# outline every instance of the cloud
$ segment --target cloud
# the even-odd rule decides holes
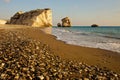
[[[12,0],[3,0],[7,3],[8,3]]]

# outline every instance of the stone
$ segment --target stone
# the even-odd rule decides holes
[[[39,46],[36,46],[37,51],[39,48]]]
[[[15,74],[17,75],[13,78],[16,80],[20,79],[19,78],[19,74]]]
[[[23,71],[26,72],[28,71],[28,68],[23,68]]]
[[[58,74],[58,76],[61,80],[63,76],[62,75],[62,74]]]
[[[91,27],[98,27],[98,25],[96,24],[92,24]]]
[[[49,76],[46,76],[46,80],[50,80]]]
[[[69,18],[70,17],[66,17],[61,20],[62,22],[62,26],[65,27],[71,27],[71,22]]]
[[[3,63],[2,62],[1,67],[4,67],[5,65],[5,63]]]
[[[44,79],[44,76],[42,75],[37,77],[41,78],[39,79],[42,80]]]
[[[84,80],[89,80],[89,78],[84,78]]]
[[[56,25],[59,27],[61,27],[61,24],[59,23]]]
[[[5,73],[1,74],[1,79],[5,79],[7,75],[8,74],[3,74]]]
[[[28,12],[25,12],[25,13],[21,11],[17,12],[13,17],[12,16],[8,24],[11,24],[24,25],[36,27],[48,27],[52,26],[52,10],[48,8],[44,8],[46,9],[40,9],[32,10]]]

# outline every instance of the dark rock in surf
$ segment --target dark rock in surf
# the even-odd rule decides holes
[[[63,26],[59,23],[56,25],[59,27]]]
[[[96,24],[92,24],[91,27],[100,27]]]

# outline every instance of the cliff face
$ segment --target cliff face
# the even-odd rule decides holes
[[[0,24],[6,24],[7,21],[4,20],[0,20]]]
[[[62,26],[65,27],[71,27],[71,22],[69,18],[67,17],[66,17],[61,20],[62,22]]]
[[[27,12],[23,13],[22,11],[18,12],[12,17],[11,18],[9,24],[15,24],[22,25],[26,25],[36,27],[47,27],[52,26],[52,13],[51,9],[36,9],[38,10],[34,10]]]

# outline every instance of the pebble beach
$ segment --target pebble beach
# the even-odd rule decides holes
[[[79,58],[73,59],[75,58],[73,55],[73,58],[69,58],[69,56],[63,57],[62,56],[64,55],[58,53],[62,53],[64,52],[60,52],[57,46],[58,52],[57,54],[55,48],[50,45],[51,44],[50,40],[46,40],[42,38],[36,39],[35,36],[41,36],[37,33],[38,29],[39,28],[23,28],[19,27],[21,28],[10,29],[6,29],[2,28],[0,31],[0,80],[120,80],[119,67],[118,67],[120,65],[118,60],[112,67],[100,67],[93,62],[94,65],[90,65],[90,60],[87,64],[86,61],[88,60],[84,60],[84,63],[82,59],[76,60]],[[118,71],[112,69],[115,64],[118,69]],[[31,37],[29,33],[34,34]],[[120,55],[117,57],[115,57],[116,59],[117,60]],[[107,64],[107,60],[104,64],[108,65]],[[97,63],[97,59],[93,59],[96,61]],[[112,62],[108,64],[112,65],[112,63]],[[32,33],[31,32],[32,30],[34,32]],[[109,52],[110,53],[109,51],[105,51],[105,52]],[[113,57],[111,60],[113,60],[114,56]],[[35,35],[34,33],[35,31],[36,33]],[[66,44],[64,43],[64,45],[68,45]],[[79,49],[79,53],[81,52]],[[46,35],[48,34],[43,33]],[[49,45],[48,42],[50,42],[50,43]],[[55,43],[53,42],[52,42],[53,44]],[[85,57],[81,58],[84,59],[84,58]],[[65,53],[67,52],[66,50]],[[70,55],[69,51],[68,52]],[[89,56],[88,59],[89,61]],[[100,63],[103,64],[102,62]]]

